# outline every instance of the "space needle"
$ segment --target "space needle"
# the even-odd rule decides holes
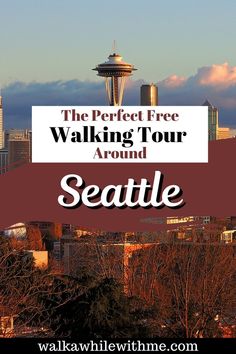
[[[132,64],[127,63],[123,61],[121,56],[114,51],[113,54],[109,55],[108,59],[109,60],[101,64],[99,64],[93,69],[99,73],[97,75],[105,78],[105,85],[108,98],[110,106],[121,106],[123,97],[126,78],[129,76],[131,76],[133,71],[136,70]]]

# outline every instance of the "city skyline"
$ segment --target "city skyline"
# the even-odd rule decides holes
[[[106,95],[104,83],[102,79],[98,82],[92,81],[82,81],[74,79],[69,81],[39,82],[32,82],[28,83],[20,82],[14,82],[5,87],[2,91],[4,115],[4,128],[29,129],[31,126],[31,110],[32,106],[49,105],[80,106],[107,105],[108,101]],[[235,135],[236,127],[236,82],[235,85],[231,82],[236,80],[236,68],[232,68],[226,63],[222,65],[216,65],[199,69],[196,74],[186,79],[172,76],[160,82],[151,82],[158,86],[159,98],[158,105],[171,106],[189,106],[193,105],[199,106],[203,104],[207,98],[219,111],[219,125],[230,127]],[[136,106],[140,104],[140,87],[144,84],[151,84],[145,80],[139,80],[135,78],[129,79],[125,88],[123,105],[132,105]],[[212,83],[215,79],[217,72],[221,73],[217,77],[217,84]]]
[[[148,0],[144,1],[76,0],[0,0],[1,53],[0,58],[0,165],[2,217],[0,223],[0,348],[16,351],[29,347],[32,353],[40,351],[126,351],[203,351],[224,347],[223,338],[231,338],[231,350],[236,344],[236,218],[234,210],[236,172],[231,159],[236,143],[236,49],[234,45],[236,0],[200,0]]]
[[[102,80],[91,70],[96,64],[105,60],[112,51],[112,41],[116,39],[118,53],[122,55],[126,61],[133,63],[138,70],[129,82],[125,92],[124,105],[139,105],[139,87],[145,83],[153,83],[159,86],[160,105],[200,105],[208,98],[219,110],[220,125],[236,129],[236,49],[232,44],[235,37],[234,15],[236,8],[236,3],[232,0],[223,2],[182,0],[177,3],[168,1],[150,0],[133,4],[120,0],[119,5],[122,10],[120,17],[117,17],[117,4],[104,0],[97,2],[89,1],[85,2],[72,0],[32,2],[28,0],[20,1],[12,0],[7,2],[1,0],[1,31],[0,82],[2,89],[5,123],[5,128],[29,128],[31,124],[31,105],[102,105],[107,104]]]

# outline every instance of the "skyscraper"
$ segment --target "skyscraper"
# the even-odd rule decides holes
[[[3,114],[2,101],[2,97],[0,94],[0,148],[1,150],[4,146],[4,140],[3,125]]]
[[[140,102],[141,106],[154,106],[158,105],[158,89],[156,85],[152,84],[148,85],[142,85],[140,91]]]
[[[11,130],[6,133],[7,138],[6,140],[7,144],[6,145],[8,149],[8,162],[10,166],[13,165],[20,165],[31,161],[31,132],[28,130]]]
[[[209,141],[213,140],[217,140],[218,128],[218,109],[211,104],[207,99],[203,104],[203,106],[208,106],[208,133]]]
[[[8,170],[8,150],[6,149],[0,149],[0,175],[7,172]]]

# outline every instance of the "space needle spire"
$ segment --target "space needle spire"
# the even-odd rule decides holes
[[[131,76],[133,71],[136,70],[132,64],[127,63],[123,61],[121,56],[116,53],[115,45],[114,43],[113,54],[109,55],[108,59],[109,60],[101,64],[99,64],[93,69],[99,73],[97,75],[105,78],[105,83],[109,104],[111,106],[121,106],[122,104],[123,97],[126,78],[129,76]]]

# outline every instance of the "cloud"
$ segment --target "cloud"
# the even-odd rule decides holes
[[[236,128],[236,66],[231,66],[227,63],[222,64],[216,64],[199,68],[196,74],[187,78],[179,77],[177,75],[173,75],[157,83],[159,87],[159,102],[163,105],[201,105],[207,97],[211,102],[211,103],[219,109],[219,119],[221,127],[224,125]]]
[[[216,65],[218,64],[215,64],[211,65],[213,66],[200,68],[196,76],[200,85],[211,86],[215,86],[215,85],[221,88],[226,88],[236,84],[236,67],[230,67],[230,65],[226,62],[227,63]]]
[[[17,82],[12,83],[3,89],[3,96],[4,118],[6,128],[16,127],[20,128],[30,126],[31,118],[31,107],[34,105],[97,105],[102,104],[106,105],[107,103],[104,90],[104,84],[101,82],[93,82],[85,81],[72,80],[68,81],[58,81],[42,83],[36,82],[27,83]]]
[[[184,85],[185,81],[186,83],[186,78],[185,78],[181,76],[174,75],[170,76],[161,82],[161,84],[167,88],[174,88]]]
[[[102,80],[97,82],[90,81],[70,80],[68,81],[56,81],[43,83],[35,82],[28,83],[18,82],[14,82],[8,85],[3,89],[4,119],[6,128],[22,128],[31,126],[31,105],[107,105],[104,82]],[[226,63],[202,67],[197,70],[196,74],[187,78],[174,74],[157,83],[159,91],[159,105],[200,105],[204,102],[206,98],[210,100],[214,106],[219,107],[219,117],[221,126],[228,126],[236,128],[236,68]],[[142,80],[128,80],[125,91],[124,101],[124,105],[139,105],[140,87],[146,81]]]
[[[196,74],[190,78],[186,78],[182,76],[173,75],[168,77],[159,83],[168,88],[172,88],[182,86],[188,83],[188,81],[193,82],[197,85],[202,86],[213,86],[219,89],[228,88],[228,87],[236,85],[236,66],[232,67],[226,62],[222,64],[214,64],[211,66],[207,66],[199,68]]]

